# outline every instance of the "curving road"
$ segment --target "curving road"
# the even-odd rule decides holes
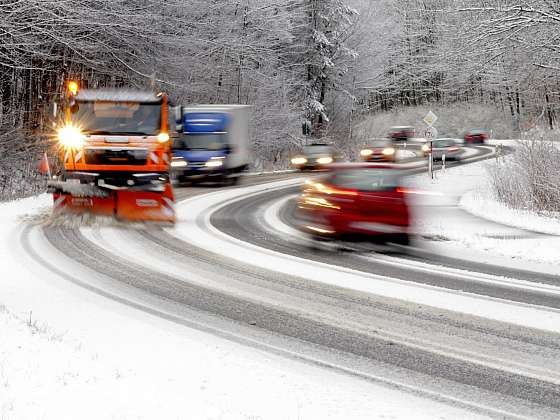
[[[315,245],[293,231],[293,198],[303,177],[299,174],[248,177],[240,187],[231,189],[182,188],[177,190],[179,222],[175,228],[106,226],[93,225],[76,228],[59,225],[25,227],[20,239],[27,252],[49,269],[93,292],[176,322],[262,349],[457,406],[494,418],[560,418],[560,277],[433,255],[421,248],[368,249],[347,244]],[[476,148],[469,162],[490,157],[492,148]],[[63,271],[58,268],[61,258],[67,262]],[[43,238],[41,250],[37,248],[37,237]],[[407,169],[412,173],[423,169],[412,166]]]

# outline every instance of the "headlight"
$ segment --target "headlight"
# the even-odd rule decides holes
[[[58,134],[59,140],[61,144],[68,148],[77,148],[82,146],[84,142],[84,137],[79,128],[69,125],[59,129]]]
[[[373,154],[373,150],[369,149],[364,149],[360,151],[360,155],[364,157],[367,157],[372,155]]]
[[[218,157],[216,158],[212,158],[205,163],[205,167],[215,168],[217,167],[221,167],[223,164],[223,157]]]
[[[430,149],[429,145],[425,144],[421,146],[423,147],[421,148],[423,152],[429,152],[430,150]]]
[[[295,157],[291,159],[291,163],[294,165],[302,165],[306,163],[307,163],[307,159],[304,157]]]
[[[183,159],[174,159],[171,163],[171,167],[177,168],[184,167],[188,166],[188,162]]]
[[[383,149],[382,153],[387,156],[395,154],[395,149],[391,147],[389,148],[387,148]]]
[[[333,158],[331,157],[323,157],[321,158],[320,158],[316,161],[320,164],[329,164],[333,162]]]
[[[158,134],[157,138],[158,142],[163,143],[168,142],[170,138],[169,134],[165,132],[162,132]]]

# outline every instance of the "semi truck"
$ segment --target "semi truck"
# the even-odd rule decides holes
[[[169,174],[169,170],[172,156],[170,130],[168,122],[168,105],[166,94],[126,89],[88,89],[80,90],[76,82],[70,82],[67,87],[57,134],[60,170],[48,183],[49,190],[53,195],[55,211],[75,213],[90,213],[134,221],[152,221],[175,222],[174,197]]]
[[[233,185],[237,183],[243,172],[248,168],[250,152],[249,122],[251,106],[243,105],[197,105],[177,108],[177,128],[178,134],[173,143],[173,159],[171,164],[173,176],[180,182],[214,182],[224,185]]]

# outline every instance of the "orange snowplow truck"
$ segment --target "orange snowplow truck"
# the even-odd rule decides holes
[[[49,183],[49,190],[54,195],[54,210],[75,213],[89,213],[115,217],[122,220],[175,222],[174,198],[169,176],[169,166],[171,159],[171,149],[168,122],[168,105],[166,95],[141,91],[114,89],[79,90],[76,82],[70,82],[67,89],[63,121],[58,129],[59,154],[61,170]]]

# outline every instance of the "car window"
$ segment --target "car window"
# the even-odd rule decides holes
[[[304,153],[309,155],[316,154],[332,154],[333,151],[331,147],[327,146],[307,146],[303,148]]]
[[[455,142],[452,140],[437,140],[435,141],[434,142],[434,147],[437,148],[441,148],[450,147],[455,145]]]
[[[334,186],[347,189],[353,189],[366,192],[383,191],[393,191],[399,184],[400,176],[398,171],[387,169],[367,168],[359,169],[338,170],[331,176],[328,182]]]

